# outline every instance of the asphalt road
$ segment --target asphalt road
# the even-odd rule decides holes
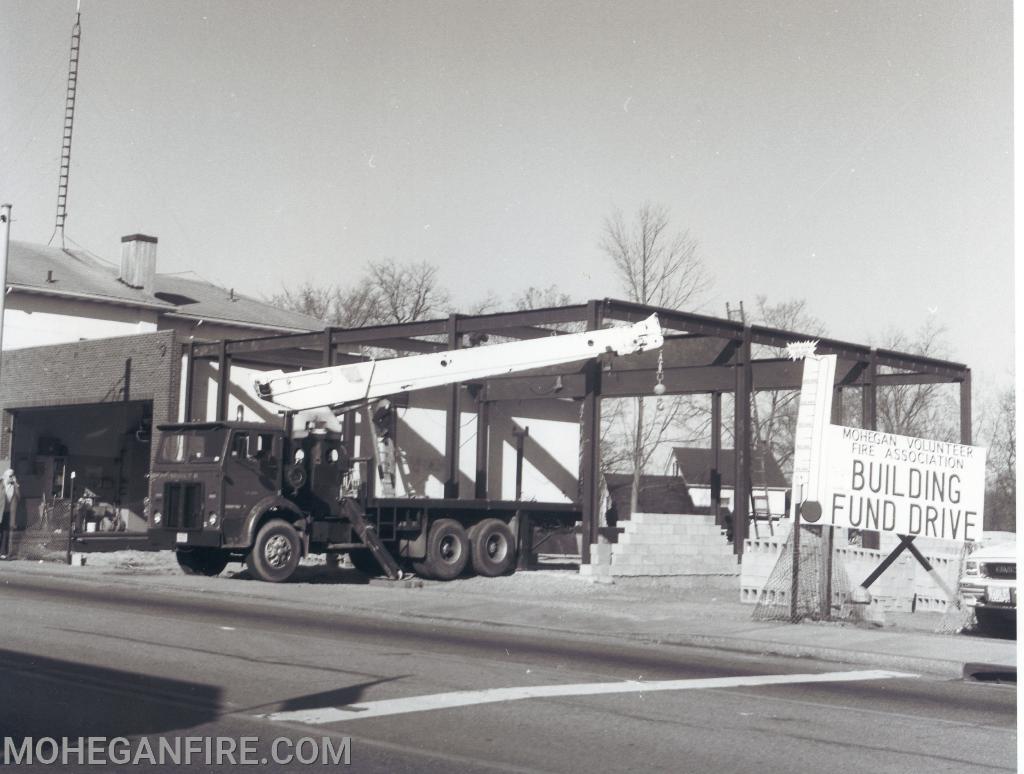
[[[860,667],[673,647],[639,646],[332,614],[208,592],[167,591],[141,596],[138,588],[76,584],[70,579],[7,575],[0,590],[0,730],[18,746],[25,738],[98,737],[92,760],[116,762],[135,755],[150,770],[194,771],[229,770],[307,771],[322,767],[323,754],[341,757],[345,737],[352,772],[535,771],[568,772],[635,771],[714,772],[987,772],[1016,770],[1016,687],[871,673]],[[30,770],[82,771],[89,752],[71,750],[68,766],[35,764]],[[177,758],[165,751],[165,766],[151,766],[147,748],[157,761],[160,743],[182,746]],[[139,765],[108,763],[102,770],[140,771]],[[189,737],[195,737],[190,764],[182,766]]]

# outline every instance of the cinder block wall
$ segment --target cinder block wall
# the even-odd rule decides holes
[[[0,437],[0,459],[9,459],[12,422],[11,409],[51,406],[66,406],[141,400],[152,400],[154,429],[157,424],[176,420],[180,369],[180,353],[173,330],[152,333],[6,351],[0,358],[0,416],[3,422]]]
[[[884,610],[909,611],[915,603],[918,610],[945,611],[947,603],[947,597],[930,576],[908,552],[899,557],[869,589]],[[742,602],[753,604],[757,602],[778,560],[788,535],[787,531],[772,538],[750,539],[745,542],[740,584]],[[867,549],[857,546],[841,545],[838,540],[834,550],[834,561],[842,564],[852,588],[863,582],[892,550],[884,545],[882,550]],[[932,541],[922,552],[952,589],[956,588],[960,566],[960,550],[958,545],[947,541]],[[787,592],[784,588],[780,593],[784,596]]]
[[[623,522],[624,530],[615,545],[604,544],[592,547],[593,564],[581,567],[581,574],[598,577],[655,576],[685,577],[715,585],[722,583],[733,588],[738,581],[739,567],[730,543],[726,539],[721,528],[715,524],[713,516],[652,513],[634,513],[628,522]]]

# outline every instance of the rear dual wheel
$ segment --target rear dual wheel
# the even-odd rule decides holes
[[[464,570],[469,560],[471,547],[467,532],[459,522],[453,519],[447,518],[433,522],[428,533],[425,559],[413,562],[413,570],[421,577],[442,580],[451,580],[459,576]]]
[[[472,527],[470,532],[472,568],[481,576],[494,577],[506,574],[513,570],[516,562],[516,547],[515,538],[511,529],[505,522],[495,518],[489,518]]]
[[[418,576],[440,580],[451,580],[461,575],[471,562],[474,572],[486,577],[493,577],[506,574],[514,569],[516,558],[516,543],[512,531],[506,523],[496,518],[486,519],[475,525],[468,532],[456,519],[444,518],[433,523],[428,531],[426,554],[423,560],[413,561],[413,568]]]

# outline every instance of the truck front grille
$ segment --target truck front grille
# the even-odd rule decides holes
[[[992,562],[983,564],[983,570],[985,577],[995,579],[1012,580],[1016,580],[1016,564],[1008,562]]]
[[[176,482],[165,484],[164,493],[165,525],[166,529],[201,529],[203,522],[202,512],[203,500],[203,494],[202,485],[198,483],[189,483]]]

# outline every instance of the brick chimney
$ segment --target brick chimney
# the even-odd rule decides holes
[[[152,294],[154,289],[156,262],[157,238],[140,233],[121,237],[121,262],[119,279],[129,287],[143,289]]]

